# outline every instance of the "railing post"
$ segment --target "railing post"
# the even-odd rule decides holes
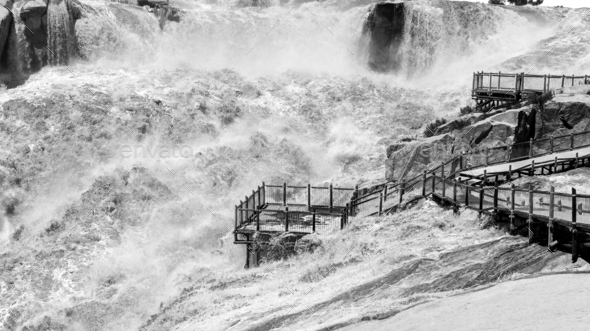
[[[308,183],[307,188],[307,204],[308,210],[311,206],[311,184]]]
[[[575,84],[575,75],[572,75],[572,88]]]
[[[550,138],[550,148],[552,155],[554,152],[554,139],[553,134]]]
[[[426,197],[426,184],[427,170],[423,171],[422,186],[422,196],[425,197]]]
[[[529,176],[534,176],[535,170],[535,163],[534,159],[532,160],[531,161],[531,170],[529,172]]]
[[[330,184],[329,189],[329,209],[331,213],[333,209],[333,186],[334,185]]]
[[[348,203],[347,202],[344,213],[345,215],[345,225],[349,224],[348,223],[348,220],[350,204]]]
[[[493,205],[495,214],[496,212],[497,214],[499,210],[498,205],[498,183],[496,180],[494,187],[494,198]]]
[[[564,87],[565,79],[565,75],[563,75],[562,78],[561,87],[563,88]]]
[[[571,248],[572,256],[572,263],[573,263],[577,262],[578,256],[578,232],[576,224],[577,218],[577,204],[576,189],[572,187],[572,225],[571,229],[572,235],[572,250]]]
[[[289,230],[289,214],[288,207],[285,207],[284,215],[285,217],[285,232],[288,232]]]
[[[513,184],[511,184],[511,194],[510,217],[510,233],[513,234],[514,234],[515,227],[514,223],[515,215],[514,213],[515,209],[515,185]]]
[[[505,162],[510,162],[511,160],[511,154],[513,149],[513,145],[510,145],[508,149],[506,150],[508,151],[507,156],[507,161]]]
[[[240,201],[240,209],[239,211],[240,225],[243,224],[244,217],[243,216],[243,209],[242,211],[243,205],[243,201]]]
[[[558,159],[559,158],[555,157],[554,162],[554,169],[553,173],[557,173]]]
[[[239,228],[238,227],[238,207],[236,204],[235,209],[235,229]]]
[[[381,216],[383,208],[383,191],[381,191],[380,194],[379,206],[379,210],[378,215]]]
[[[357,211],[357,203],[359,203],[355,200],[357,199],[359,198],[359,192],[358,185],[359,184],[355,185],[355,194],[354,192],[355,201],[354,202],[351,207],[352,209],[352,214],[355,215],[356,215]]]
[[[549,74],[548,77],[547,87],[547,91],[551,90],[550,89],[551,81],[551,74]]]
[[[484,187],[487,180],[487,170],[484,170],[482,183],[481,186],[482,187]]]
[[[257,191],[258,197],[258,205],[259,205],[261,209],[263,205],[261,198],[262,194],[262,190],[260,186],[259,185]]]
[[[575,163],[575,167],[573,168],[577,169],[579,161],[579,154],[577,151],[576,156]]]
[[[345,222],[344,217],[344,213],[342,213],[340,217],[340,221],[341,231],[342,229],[343,231]]]
[[[287,187],[286,183],[284,183],[283,188],[283,206],[287,206]]]
[[[489,75],[489,91],[493,90],[492,89],[492,76],[493,76],[491,72]]]
[[[457,202],[457,182],[456,178],[454,179],[453,180],[453,200],[456,204]]]
[[[256,231],[259,232],[260,230],[260,215],[261,211],[257,206],[256,211]]]
[[[512,165],[509,165],[508,176],[508,181],[511,181],[512,179]]]
[[[479,216],[481,216],[483,212],[483,208],[484,194],[484,189],[485,188],[481,187],[479,193]]]
[[[531,159],[534,155],[533,148],[533,138],[530,138],[529,143],[529,148],[530,148],[529,152],[529,156]]]
[[[445,181],[444,166],[445,165],[443,161],[441,164],[441,169],[442,187],[442,195],[443,199],[445,197],[446,185]]]
[[[543,76],[543,92],[544,94],[547,90],[547,75]]]
[[[466,184],[465,187],[465,206],[468,207],[469,205],[469,185]]]
[[[312,232],[315,233],[316,231],[316,213],[314,212],[312,212]]]
[[[533,216],[534,212],[533,208],[533,190],[532,186],[533,185],[529,186],[529,194],[528,198],[529,202],[528,221],[528,233],[529,243],[533,243],[534,239],[534,232],[532,231],[533,223]]]
[[[387,201],[388,187],[388,186],[386,183],[384,190],[384,202]]]
[[[262,182],[262,204],[265,205],[266,203],[266,189],[265,182]]]
[[[403,200],[403,196],[405,189],[405,181],[402,181],[402,182],[399,188],[399,194],[398,211],[400,207],[401,209],[401,204]]]
[[[548,225],[548,248],[551,252],[552,251],[553,243],[553,234],[554,206],[554,193],[555,191],[553,186],[551,186],[550,191],[549,214]]]
[[[501,87],[501,71],[499,71],[498,76],[498,89],[502,88]]]
[[[436,187],[435,188],[436,174],[436,169],[434,169],[432,173],[432,192],[434,195],[435,191]]]
[[[570,151],[574,149],[574,134],[572,133],[570,133],[570,143],[571,141],[570,147]]]
[[[460,156],[459,154],[459,170],[463,170],[463,156],[464,152],[461,152]]]

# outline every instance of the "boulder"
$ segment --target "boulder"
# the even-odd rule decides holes
[[[399,181],[403,179],[408,179],[415,176],[425,170],[427,170],[429,165],[439,163],[447,158],[454,153],[454,149],[455,141],[454,137],[448,134],[431,137],[421,141],[415,141],[409,142],[397,151],[391,153],[390,157],[386,160],[386,178],[389,180]]]

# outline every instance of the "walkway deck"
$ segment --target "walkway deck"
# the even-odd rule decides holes
[[[559,152],[514,162],[505,163],[494,165],[481,167],[476,169],[468,169],[461,171],[459,180],[463,180],[474,179],[483,180],[484,175],[489,176],[497,176],[495,175],[507,176],[511,173],[529,173],[534,167],[535,171],[545,169],[550,173],[561,172],[555,166],[566,166],[577,158],[581,161],[582,165],[585,165],[586,160],[590,160],[590,147],[583,148],[569,151]],[[567,168],[562,169],[566,170]]]

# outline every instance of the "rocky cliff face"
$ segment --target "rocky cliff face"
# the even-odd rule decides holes
[[[161,29],[166,21],[180,21],[178,10],[169,6],[167,1],[140,1],[124,5],[114,4],[110,6],[82,4],[77,0],[40,0],[18,1],[14,4],[9,0],[0,0],[0,17],[0,83],[10,88],[22,84],[29,75],[48,65],[67,65],[75,58],[89,58],[92,53],[109,48],[114,43],[121,43],[121,33],[119,26],[109,21],[108,17],[129,21],[140,13],[133,13],[134,9],[139,9],[149,15],[155,16]],[[141,20],[140,26],[151,20]]]
[[[577,87],[562,90],[550,101],[545,105],[543,111],[537,111],[536,106],[528,105],[518,109],[499,111],[485,115],[474,115],[448,123],[439,129],[436,136],[426,139],[405,143],[399,142],[392,145],[387,149],[386,172],[385,179],[398,181],[412,177],[427,169],[432,168],[462,152],[474,153],[474,158],[486,158],[495,161],[508,158],[508,149],[487,152],[487,148],[527,142],[531,139],[537,140],[590,130],[590,95],[586,94],[590,91],[590,86],[582,85]],[[529,144],[523,144],[513,147],[511,158],[529,155]],[[572,141],[569,137],[554,140],[555,149],[563,149],[569,147]],[[535,144],[535,153],[542,153],[550,150],[550,142]],[[576,145],[590,142],[590,135],[575,136]],[[473,123],[458,129],[457,121]]]

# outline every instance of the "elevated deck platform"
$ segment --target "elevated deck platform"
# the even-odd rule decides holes
[[[536,75],[521,73],[492,73],[478,72],[473,74],[472,97],[476,102],[477,107],[483,111],[487,111],[497,106],[514,103],[522,100],[533,94],[540,95],[557,88],[568,87],[581,84],[586,84],[590,83],[588,76],[576,76]]]

